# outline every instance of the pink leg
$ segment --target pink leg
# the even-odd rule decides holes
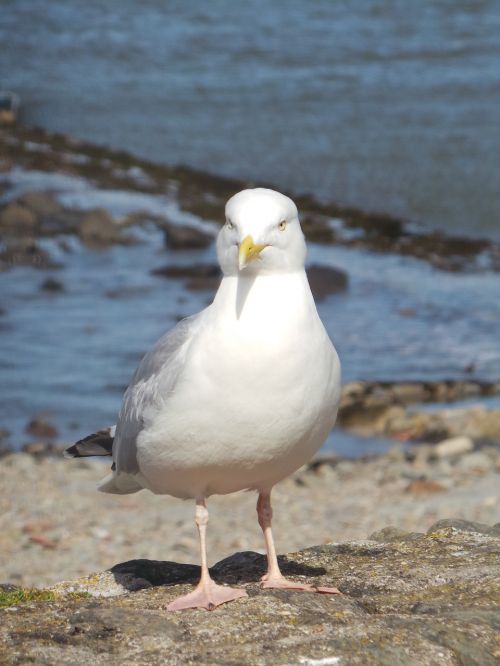
[[[199,533],[201,557],[201,577],[199,583],[193,592],[179,598],[168,604],[167,609],[171,611],[192,608],[203,608],[207,610],[212,610],[219,605],[240,598],[248,596],[245,590],[232,588],[216,584],[211,578],[208,569],[206,551],[206,529],[209,515],[203,498],[196,501],[196,510],[195,519]]]
[[[341,594],[337,588],[323,587],[318,587],[306,584],[296,583],[285,578],[282,574],[279,568],[271,527],[272,517],[272,511],[269,493],[260,493],[257,504],[258,521],[264,535],[268,561],[268,571],[261,579],[263,588],[271,588],[294,589],[327,594]]]

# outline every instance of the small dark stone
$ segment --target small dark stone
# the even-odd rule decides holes
[[[48,253],[39,246],[33,238],[27,237],[10,239],[4,245],[0,245],[0,270],[5,270],[13,268],[17,266],[29,266],[40,269],[53,268],[60,268],[60,265],[53,261]]]
[[[47,278],[41,283],[40,288],[43,291],[54,293],[59,293],[64,291],[64,287],[63,283],[58,280],[54,278]]]
[[[418,478],[411,481],[407,487],[406,486],[405,492],[418,495],[423,494],[430,494],[442,492],[446,490],[444,486],[436,481],[431,479],[424,479]]]
[[[62,210],[62,206],[52,194],[48,192],[38,191],[31,191],[25,193],[19,198],[18,202],[30,209],[35,215],[44,216],[51,216],[59,214]]]
[[[151,273],[157,276],[175,279],[183,279],[187,288],[191,290],[209,290],[214,291],[217,287],[221,278],[220,267],[210,264],[198,264],[196,265],[170,265],[152,270]]]
[[[48,421],[41,417],[35,417],[28,423],[25,429],[25,432],[35,437],[43,438],[47,438],[51,439],[57,436],[58,432],[57,428],[52,424]]]
[[[10,444],[8,440],[9,435],[10,435],[9,431],[4,429],[0,429],[0,458],[10,454],[14,451]]]
[[[61,454],[64,448],[51,442],[36,442],[34,443],[27,443],[23,445],[21,449],[23,453],[26,453],[36,458],[43,458]]]
[[[147,294],[151,290],[147,287],[133,286],[123,286],[113,289],[109,290],[105,292],[106,297],[113,299],[128,299]]]
[[[214,236],[202,230],[195,227],[184,225],[178,225],[165,221],[162,225],[165,235],[165,240],[166,244],[170,249],[175,250],[200,249],[208,247],[214,240]]]
[[[332,267],[319,265],[311,265],[306,269],[309,282],[311,289],[316,301],[320,302],[329,296],[346,290],[348,285],[348,277],[346,273],[338,269]]]

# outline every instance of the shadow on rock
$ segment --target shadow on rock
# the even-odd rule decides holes
[[[200,567],[196,565],[178,563],[167,561],[159,561],[144,559],[137,559],[117,564],[110,569],[117,583],[130,591],[141,589],[148,587],[186,583],[196,583],[200,576]],[[250,551],[236,553],[214,565],[210,570],[212,576],[217,582],[233,584],[259,582],[267,567],[267,560],[266,556]],[[311,566],[289,560],[285,557],[279,556],[280,566],[284,575],[294,575],[316,577],[327,573],[325,568]]]

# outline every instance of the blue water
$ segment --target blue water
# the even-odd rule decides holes
[[[500,39],[500,3],[496,0],[369,0],[265,2],[261,0],[211,2],[148,0],[140,3],[129,0],[50,2],[43,0],[17,0],[3,5],[0,20],[0,85],[21,93],[24,120],[100,142],[126,147],[142,155],[169,163],[185,163],[214,172],[269,182],[296,192],[310,191],[319,196],[363,207],[388,211],[433,228],[500,238]]]

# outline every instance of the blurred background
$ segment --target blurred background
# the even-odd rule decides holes
[[[0,22],[2,90],[17,92],[21,100],[17,125],[4,128],[2,188],[3,237],[28,236],[45,255],[43,277],[25,248],[7,247],[3,265],[0,362],[8,381],[2,383],[2,423],[12,434],[16,448],[21,446],[27,419],[42,413],[58,421],[58,435],[66,441],[114,420],[123,390],[141,354],[168,327],[208,302],[217,280],[191,290],[164,271],[162,279],[150,271],[165,265],[214,263],[213,238],[225,198],[244,184],[272,184],[296,197],[306,220],[312,264],[338,269],[343,275],[319,271],[321,314],[341,353],[345,380],[425,381],[464,380],[493,383],[500,378],[498,257],[500,190],[500,81],[500,7],[492,0],[409,3],[405,1],[242,3],[154,2],[55,2],[19,0],[6,7]],[[180,242],[163,237],[168,224],[209,234],[207,242]],[[77,145],[76,139],[131,153],[126,170],[114,154]],[[111,222],[134,227],[125,240],[102,230]],[[191,166],[196,172],[154,172],[149,163]],[[49,132],[42,141],[20,134],[24,125],[44,127]],[[342,453],[366,451],[349,437],[336,443]],[[98,208],[86,237],[80,222]],[[41,191],[51,199],[43,204],[31,195]],[[241,180],[208,179],[203,173]],[[68,135],[54,140],[53,132]]]
[[[271,185],[296,199],[309,243],[310,277],[321,316],[341,355],[345,384],[340,422],[321,452],[353,460],[399,447],[397,472],[402,492],[432,494],[472,482],[465,496],[439,511],[426,507],[402,524],[452,513],[490,521],[498,518],[498,493],[490,490],[500,465],[500,157],[500,4],[494,0],[373,0],[261,2],[79,1],[18,0],[3,7],[0,18],[0,82],[4,123],[0,128],[0,421],[4,448],[42,455],[116,420],[123,392],[142,354],[165,330],[210,302],[218,280],[213,242],[227,198],[244,186]]]
[[[1,66],[2,85],[20,92],[24,102],[23,117],[27,122],[121,148],[160,162],[189,164],[209,172],[269,182],[296,193],[303,192],[357,206],[389,212],[434,229],[499,237],[499,177],[500,131],[497,112],[500,107],[499,64],[500,8],[495,0],[439,0],[414,3],[403,0],[298,1],[267,3],[257,0],[241,3],[218,0],[205,6],[197,1],[162,2],[100,1],[47,2],[42,0],[18,0],[3,11],[0,30],[2,42]]]

